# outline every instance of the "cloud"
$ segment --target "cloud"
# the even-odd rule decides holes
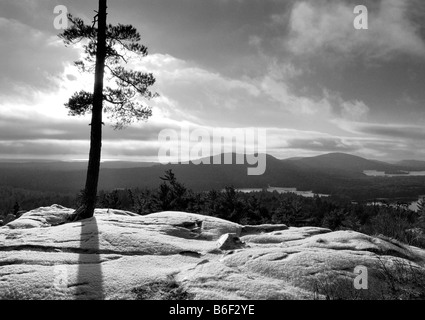
[[[0,109],[0,157],[5,158],[30,158],[53,159],[84,159],[88,158],[90,130],[87,119],[74,117],[60,118],[49,117],[44,114],[33,112],[28,112],[22,115],[3,115]],[[156,160],[159,146],[158,136],[160,131],[166,128],[179,129],[178,123],[167,120],[159,122],[154,120],[147,123],[136,124],[124,130],[116,131],[109,126],[105,126],[103,132],[103,140],[102,155],[103,159]]]
[[[255,123],[253,115],[269,111],[271,99],[263,91],[259,84],[249,78],[241,79],[230,78],[168,55],[155,54],[147,57],[135,67],[140,70],[152,72],[157,79],[156,89],[161,95],[160,99],[152,102],[154,109],[158,108],[170,118],[178,120],[188,120],[206,125],[217,124],[226,126],[237,123],[245,125]],[[275,102],[272,108],[277,107]]]
[[[0,147],[2,151],[2,158],[19,158],[21,157],[49,159],[53,156],[58,159],[73,157],[77,157],[82,154],[87,154],[88,150],[88,145],[86,142],[69,140],[65,142],[64,141],[39,139],[35,140],[26,140],[4,141],[0,141]]]
[[[59,119],[50,117],[46,117],[46,115],[33,112],[24,116],[14,115],[4,115],[0,110],[0,140],[4,141],[39,140],[49,140],[66,141],[70,140],[77,141],[89,141],[90,129],[87,119],[68,116],[70,117]],[[115,130],[110,126],[105,126],[103,130],[103,136],[106,141],[122,140],[137,141],[156,141],[160,131],[166,128],[179,129],[179,126],[174,122],[164,120],[160,122],[154,121],[139,123],[122,130]]]
[[[370,109],[369,108],[363,101],[356,100],[354,101],[346,101],[342,102],[341,106],[342,112],[342,117],[346,119],[355,120],[359,120],[365,117],[368,113]]]
[[[386,124],[349,121],[335,121],[342,129],[353,136],[351,139],[357,139],[362,148],[362,152],[370,155],[375,158],[380,158],[384,160],[392,159],[396,159],[400,160],[410,158],[420,159],[425,157],[425,130],[422,126],[391,123]]]
[[[415,126],[392,124],[358,124],[355,126],[355,130],[362,133],[376,135],[393,138],[400,139],[418,140],[424,143],[425,139],[425,129],[421,126]]]
[[[2,151],[2,158],[16,159],[17,158],[44,159],[69,160],[88,159],[89,141],[71,140],[64,141],[62,140],[50,140],[38,139],[36,140],[0,141],[0,148]],[[144,161],[149,160],[156,160],[158,153],[158,146],[138,142],[120,141],[106,141],[102,150],[102,159],[115,159],[120,160],[124,159]]]
[[[169,118],[177,120],[188,120],[201,125],[240,126],[256,126],[259,122],[263,126],[275,126],[304,128],[312,129],[323,128],[330,125],[329,120],[337,115],[354,118],[364,116],[369,108],[361,101],[344,101],[339,94],[324,90],[322,94],[314,97],[294,92],[291,85],[291,81],[303,72],[288,62],[283,64],[273,60],[263,76],[252,78],[245,77],[239,78],[230,78],[168,55],[154,54],[133,65],[135,69],[152,72],[157,79],[156,90],[161,94],[161,98],[151,102],[155,110],[158,109]],[[342,107],[344,112],[339,111]]]
[[[0,17],[0,50],[2,53],[2,59],[0,59],[0,70],[2,70],[0,77],[0,96],[5,97],[17,97],[29,99],[34,99],[34,92],[41,91],[45,92],[57,89],[61,80],[60,76],[64,70],[65,66],[65,61],[71,61],[77,58],[76,52],[63,46],[59,41],[59,39],[22,23],[16,20]]]
[[[303,116],[304,115],[313,116],[319,114],[329,114],[331,111],[331,105],[325,98],[315,99],[303,96],[299,96],[291,93],[285,81],[277,81],[267,74],[261,82],[261,87],[264,93],[274,100],[279,104],[280,108],[295,115]]]
[[[66,76],[68,80],[72,81],[76,81],[78,79],[75,75],[67,74]]]
[[[154,54],[132,64],[130,68],[153,73],[158,80],[154,90],[159,92],[162,96],[147,103],[153,107],[153,117],[146,123],[136,124],[118,133],[111,130],[109,126],[105,126],[105,138],[111,140],[116,139],[143,140],[155,129],[155,135],[160,129],[182,121],[208,127],[215,126],[241,127],[254,126],[271,127],[276,126],[306,130],[326,131],[335,126],[329,119],[344,116],[354,118],[365,115],[367,108],[362,101],[345,101],[337,94],[326,91],[320,97],[310,97],[294,93],[290,87],[290,81],[301,73],[290,63],[283,64],[274,63],[263,77],[234,79],[230,78],[168,55]],[[66,116],[67,112],[63,105],[74,92],[86,87],[92,87],[92,75],[82,75],[69,65],[64,68],[60,90],[49,93],[38,93],[36,104],[27,104],[3,103],[0,113],[4,119],[2,130],[4,139],[25,139],[25,137],[38,136],[47,139],[87,139],[89,118],[71,118]],[[18,127],[26,127],[19,131]]]
[[[374,84],[379,75],[372,76],[368,64],[352,63],[351,57],[364,57],[369,60],[388,60],[400,54],[423,57],[424,47],[418,28],[422,20],[415,24],[411,18],[415,0],[409,2],[400,0],[366,1],[369,11],[370,29],[364,32],[353,29],[353,1],[319,0],[265,1],[224,1],[218,6],[216,2],[201,5],[196,1],[176,2],[149,0],[142,6],[135,0],[129,6],[111,5],[111,19],[134,21],[153,54],[127,67],[153,73],[157,80],[155,88],[162,96],[147,103],[153,107],[154,116],[146,123],[135,124],[125,130],[117,132],[105,125],[104,156],[110,157],[136,158],[145,155],[154,156],[158,143],[158,132],[164,128],[178,128],[179,124],[211,129],[217,127],[235,128],[262,127],[270,129],[268,144],[271,153],[278,156],[308,155],[337,151],[385,157],[394,149],[398,158],[404,150],[421,146],[422,133],[419,129],[405,128],[401,125],[377,127],[366,122],[378,114],[379,103],[387,107],[385,101],[377,98],[385,91],[395,92],[385,83]],[[63,105],[74,91],[92,87],[93,75],[81,76],[71,65],[71,61],[78,59],[79,49],[64,48],[52,31],[52,1],[34,1],[37,14],[47,19],[26,20],[29,8],[14,15],[1,18],[0,49],[8,53],[0,64],[2,71],[0,78],[0,146],[3,157],[7,150],[21,154],[32,151],[40,156],[65,153],[69,156],[87,157],[90,118],[69,118]],[[66,2],[78,16],[83,12],[90,20],[93,6],[82,0]],[[327,57],[337,58],[343,68],[332,68],[321,65],[323,56]],[[422,101],[413,86],[406,96]],[[398,120],[388,111],[388,122],[407,122],[405,117]],[[395,67],[386,79],[399,78]],[[408,67],[419,74],[420,69],[400,59]],[[350,70],[358,71],[354,77],[349,76]],[[383,69],[392,66],[388,63],[381,65]],[[173,19],[169,18],[168,12],[173,12]],[[45,21],[36,25],[35,20]],[[9,6],[15,2],[7,0]]]
[[[298,1],[293,7],[290,20],[290,31],[289,38],[283,40],[285,47],[291,52],[297,55],[311,55],[335,53],[335,59],[339,53],[347,57],[360,55],[370,59],[391,59],[394,55],[403,54],[425,58],[425,41],[421,38],[419,27],[410,20],[408,13],[414,10],[417,3],[405,0],[380,0],[379,5],[371,1],[366,1],[369,9],[369,30],[356,30],[353,26],[353,22],[356,15],[352,13],[356,4],[341,1],[327,0],[311,1]]]
[[[347,142],[340,138],[314,138],[312,139],[290,139],[287,143],[286,148],[293,149],[303,149],[312,151],[329,152],[353,152],[358,151],[362,147],[358,144],[351,144]]]

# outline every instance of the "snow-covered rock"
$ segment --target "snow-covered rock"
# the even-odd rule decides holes
[[[366,266],[369,270],[370,283],[376,285],[383,281],[376,270],[380,263],[391,269],[400,261],[422,271],[425,263],[425,250],[350,231],[331,232],[327,229],[311,227],[299,228],[288,228],[284,226],[244,226],[217,218],[181,212],[162,212],[144,216],[118,210],[96,210],[94,218],[77,222],[61,224],[73,210],[55,205],[30,211],[0,229],[0,299],[136,299],[135,288],[141,288],[172,278],[194,299],[308,299],[326,297],[317,285],[326,286],[329,279],[345,279],[346,289],[352,290],[355,266]],[[223,244],[240,238],[238,245],[229,250],[216,244]]]

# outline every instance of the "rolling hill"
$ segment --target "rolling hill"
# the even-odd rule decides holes
[[[413,170],[420,171],[425,171],[425,161],[415,160],[404,160],[397,162],[396,165],[404,167],[413,171]]]
[[[290,187],[305,191],[312,191],[316,193],[345,195],[354,198],[358,198],[394,196],[412,196],[425,193],[425,177],[417,177],[405,178],[400,177],[388,179],[383,178],[369,177],[363,174],[363,170],[397,170],[402,167],[346,154],[335,153],[313,157],[281,160],[266,154],[266,170],[263,175],[251,176],[247,175],[248,164],[228,164],[224,165],[204,164],[196,165],[192,163],[163,165],[152,163],[140,163],[128,162],[102,163],[99,185],[99,190],[109,190],[125,188],[157,188],[161,182],[160,177],[164,176],[166,170],[173,170],[178,180],[195,191],[204,191],[213,189],[220,190],[229,185],[239,188]],[[11,163],[0,162],[0,186],[6,186],[31,190],[65,193],[76,193],[84,186],[86,171],[86,163],[42,162]],[[234,153],[232,163],[236,163],[236,157]],[[213,157],[209,160],[213,164]]]
[[[331,153],[313,157],[299,158],[283,160],[284,161],[294,163],[301,168],[309,168],[329,172],[344,172],[344,171],[357,173],[361,173],[365,170],[375,170],[379,171],[396,170],[402,170],[400,166],[374,160],[370,160],[360,157],[343,153]]]

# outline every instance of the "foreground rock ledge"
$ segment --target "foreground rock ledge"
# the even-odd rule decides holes
[[[376,267],[380,263],[390,270],[402,264],[423,271],[425,260],[425,250],[350,231],[331,232],[327,229],[313,227],[291,228],[281,225],[244,226],[217,218],[181,212],[162,212],[144,216],[118,210],[96,210],[94,218],[78,222],[59,225],[74,210],[55,205],[30,211],[0,229],[0,299],[136,299],[135,288],[151,288],[152,284],[173,279],[191,299],[320,299],[330,298],[326,290],[330,281],[345,280],[339,283],[348,286],[339,290],[356,293],[351,286],[356,275],[354,271],[356,266],[366,266],[369,271],[369,286],[385,285],[385,279]],[[168,296],[158,292],[144,297],[158,299]],[[406,283],[406,288],[412,284]]]

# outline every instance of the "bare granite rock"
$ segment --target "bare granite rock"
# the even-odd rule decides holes
[[[228,233],[224,235],[223,235],[218,239],[217,244],[217,248],[221,250],[230,250],[239,249],[245,246],[244,245],[244,244],[236,234],[232,233]]]
[[[358,266],[367,267],[370,292],[377,292],[386,286],[382,270],[395,271],[404,266],[422,273],[425,263],[425,250],[350,231],[331,232],[327,229],[311,227],[289,228],[282,226],[250,227],[248,232],[244,226],[217,218],[181,212],[162,212],[144,216],[118,210],[97,210],[93,218],[73,223],[61,224],[72,210],[56,205],[30,211],[0,229],[0,299],[135,299],[137,295],[135,289],[174,279],[192,299],[328,299],[330,282],[335,282],[346,295],[358,293],[353,287],[353,281],[357,274],[353,270]],[[222,245],[230,242],[235,246],[231,248]],[[404,286],[411,287],[406,279]],[[160,299],[157,293],[153,298]],[[217,242],[222,244],[217,249]]]

